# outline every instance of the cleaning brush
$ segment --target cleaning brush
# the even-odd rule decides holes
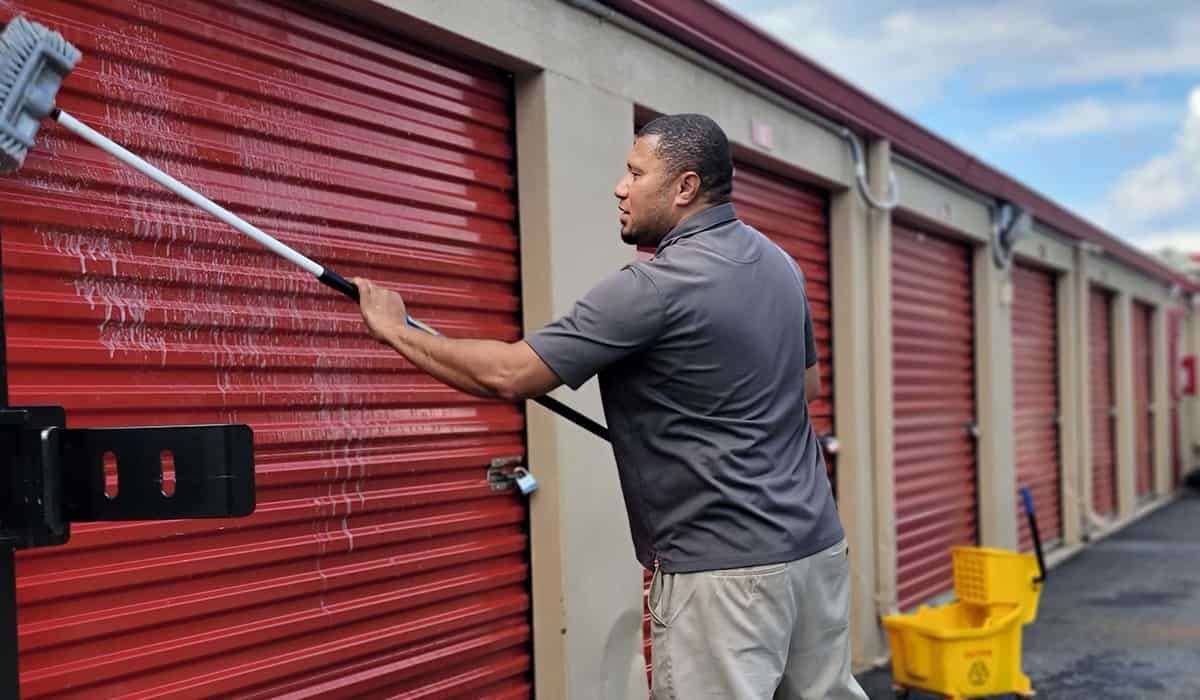
[[[41,121],[49,117],[84,140],[107,152],[189,202],[251,237],[269,249],[317,277],[320,281],[357,301],[358,289],[336,273],[305,257],[89,127],[55,106],[55,97],[63,80],[81,58],[81,53],[59,33],[17,15],[0,34],[0,127],[0,171],[11,174],[22,165],[28,150],[33,145]],[[409,317],[408,324],[428,332],[433,330]]]
[[[359,298],[357,287],[332,270],[308,258],[260,230],[57,107],[54,100],[62,83],[81,58],[81,53],[60,34],[18,15],[11,20],[0,35],[0,172],[12,174],[22,166],[29,148],[33,147],[41,122],[48,117],[89,143],[105,151],[126,165],[140,172],[190,203],[252,238],[271,251],[312,274],[321,282],[357,302]],[[604,439],[608,439],[607,428],[547,395],[534,400],[550,410]],[[432,328],[408,315],[406,324],[430,334],[439,334]]]
[[[34,145],[36,135],[42,121],[54,112],[56,95],[63,79],[74,67],[81,57],[81,52],[60,34],[18,16],[10,21],[0,36],[0,172],[11,173],[20,168],[29,149]]]

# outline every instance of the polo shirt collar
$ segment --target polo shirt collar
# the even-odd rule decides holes
[[[737,217],[732,203],[725,203],[711,207],[693,215],[671,230],[660,242],[655,253],[660,253],[671,244],[681,239],[735,220]]]

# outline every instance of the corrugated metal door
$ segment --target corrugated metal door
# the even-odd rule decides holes
[[[1153,394],[1153,375],[1152,350],[1154,346],[1152,328],[1153,309],[1140,302],[1134,302],[1132,312],[1133,371],[1136,447],[1136,493],[1139,500],[1149,497],[1153,489],[1154,451],[1154,423],[1151,405]]]
[[[898,603],[903,610],[953,587],[949,547],[960,544],[971,545],[977,543],[977,505],[976,444],[970,429],[975,420],[973,291],[970,248],[903,225],[893,225],[892,288],[896,508],[898,544]]]
[[[823,191],[751,165],[737,161],[732,203],[740,219],[765,234],[795,258],[804,274],[820,361],[823,392],[820,398],[809,403],[814,428],[818,434],[833,432],[833,384],[831,295],[829,248],[828,197]],[[644,638],[646,661],[650,664],[650,620],[648,610],[644,615]],[[831,480],[836,479],[834,459],[826,457]],[[650,572],[646,572],[645,581],[648,595]]]
[[[1089,341],[1090,441],[1092,465],[1092,506],[1098,515],[1107,516],[1114,512],[1116,501],[1116,484],[1114,439],[1115,399],[1113,388],[1112,313],[1112,295],[1100,288],[1091,288],[1089,294]]]
[[[1017,265],[1012,268],[1014,299],[1012,310],[1015,440],[1018,487],[1029,487],[1033,495],[1040,533],[1044,542],[1052,543],[1061,538],[1061,487],[1059,449],[1059,413],[1057,288],[1054,275],[1038,269]],[[1033,549],[1032,537],[1021,501],[1018,497],[1017,523],[1021,550]]]
[[[26,699],[350,697],[519,698],[531,693],[527,509],[519,496],[490,492],[484,473],[492,459],[524,454],[524,419],[520,405],[472,400],[418,373],[365,335],[355,306],[60,130],[48,127],[19,176],[2,179],[4,291],[12,403],[64,403],[72,426],[244,421],[255,429],[259,510],[247,520],[79,525],[68,547],[28,552],[19,561],[23,692]],[[4,16],[20,11],[62,30],[85,54],[61,93],[61,105],[290,243],[348,275],[361,273],[400,287],[415,314],[452,334],[514,339],[520,330],[511,90],[509,76],[327,15],[259,0],[142,2],[5,2]]]

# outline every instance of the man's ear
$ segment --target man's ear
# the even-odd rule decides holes
[[[693,171],[687,171],[680,176],[677,185],[675,205],[684,207],[689,206],[699,198],[701,181],[699,175]]]

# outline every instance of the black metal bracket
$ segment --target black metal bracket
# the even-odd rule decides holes
[[[64,409],[57,406],[0,407],[0,464],[5,468],[0,487],[0,698],[19,698],[18,653],[14,554],[17,549],[62,545],[69,541],[71,522],[237,517],[249,515],[255,510],[255,477],[252,430],[241,424],[67,429]]]
[[[65,544],[69,540],[71,522],[230,517],[248,516],[255,508],[253,436],[248,425],[205,425],[67,429],[64,410],[51,405],[0,409],[0,458],[8,461],[6,498],[0,505],[0,540],[11,542],[14,549]],[[105,460],[115,464],[115,474],[106,474]]]

